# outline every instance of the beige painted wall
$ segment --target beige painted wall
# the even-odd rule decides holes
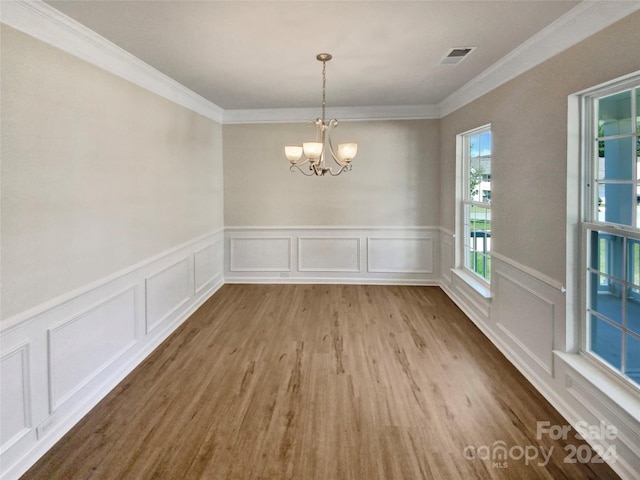
[[[399,121],[341,122],[336,131],[335,141],[354,141],[359,143],[359,150],[352,171],[336,177],[306,177],[298,172],[291,173],[283,149],[284,144],[299,144],[304,140],[313,139],[315,134],[314,126],[307,124],[267,124],[227,125],[223,126],[225,194],[225,226],[435,226],[439,224],[439,120],[419,120],[414,121]]]
[[[455,197],[455,138],[457,134],[488,123],[492,124],[493,139],[492,178],[492,230],[494,251],[545,274],[560,282],[564,282],[565,270],[567,129],[567,97],[571,94],[640,69],[640,12],[626,18],[487,94],[470,104],[443,118],[441,122],[441,178],[442,186],[441,213],[442,227],[454,231]]]
[[[222,127],[214,122],[67,54],[3,25],[2,30],[2,91],[1,155],[2,167],[1,246],[2,318],[6,318],[223,226]]]

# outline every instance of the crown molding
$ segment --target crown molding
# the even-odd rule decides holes
[[[101,36],[40,0],[1,0],[0,5],[0,21],[5,24],[124,79],[221,124],[223,116],[223,109],[197,94]]]
[[[0,18],[1,22],[129,81],[145,89],[217,122],[227,124],[308,122],[318,117],[319,108],[294,108],[225,110],[172,79],[116,45],[40,0],[0,0]],[[328,108],[328,116],[347,120],[390,120],[435,119],[445,116],[608,26],[640,9],[640,0],[615,1],[607,0],[585,0],[519,46],[437,105],[419,105],[344,107]]]
[[[401,120],[434,119],[440,118],[439,108],[435,105],[400,105],[396,106],[372,106],[350,107],[326,107],[326,118],[338,118],[342,121],[373,120]],[[259,109],[224,110],[223,119],[223,124],[279,123],[290,123],[309,122],[320,116],[322,110],[318,108]]]
[[[585,0],[536,34],[442,101],[438,106],[442,117],[447,115],[558,54],[590,36],[640,9],[640,1],[636,0],[621,1],[601,0]]]

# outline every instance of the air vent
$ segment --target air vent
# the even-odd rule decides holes
[[[456,65],[466,58],[471,52],[478,47],[455,47],[450,50],[441,60],[439,63],[443,65]]]

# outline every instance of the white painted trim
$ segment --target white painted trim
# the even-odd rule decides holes
[[[433,264],[434,266],[435,251],[434,247],[433,236],[425,237],[383,237],[377,236],[375,237],[367,236],[366,240],[367,242],[367,271],[371,273],[394,273],[417,274],[434,274]],[[386,241],[391,240],[407,241],[411,240],[416,241],[424,241],[429,242],[431,257],[431,269],[402,269],[380,268],[373,268],[372,266],[370,250],[371,250],[371,245],[377,241]]]
[[[19,461],[4,468],[0,475],[1,480],[17,479],[22,475],[41,457],[49,450],[79,421],[94,407],[134,369],[164,341],[223,285],[222,281],[215,284],[200,296],[195,299],[194,303],[157,333],[150,337],[149,342],[140,344],[141,348],[133,353],[122,366],[107,372],[99,386],[94,391],[89,393],[73,410],[63,417],[55,419],[55,423],[42,438],[29,449]]]
[[[165,339],[224,283],[339,284],[398,285],[439,285],[483,333],[559,412],[573,425],[582,418],[578,414],[582,409],[595,417],[599,416],[598,406],[577,404],[563,382],[570,371],[563,353],[553,352],[565,361],[557,361],[566,371],[562,377],[552,378],[511,343],[498,327],[490,323],[489,309],[484,312],[474,304],[474,292],[465,285],[448,285],[440,275],[435,278],[413,277],[407,275],[386,277],[321,277],[305,276],[288,278],[270,277],[255,275],[244,277],[240,275],[223,277],[217,274],[210,287],[205,289],[175,318],[169,320],[123,355],[122,359],[106,369],[84,397],[78,399],[68,410],[48,417],[46,421],[55,420],[43,435],[24,454],[21,459],[3,472],[2,478],[17,478],[42,455],[114,387],[138,364]],[[512,268],[522,273],[521,284],[524,289],[531,285],[533,295],[550,295],[550,301],[556,305],[563,304],[552,296],[558,289],[543,281],[547,277],[532,269],[518,270],[519,263],[501,257],[505,268]],[[133,272],[142,265],[153,271],[174,260],[165,257],[172,254],[178,259],[178,249],[173,249],[153,258],[161,264],[153,265],[144,262],[135,268],[124,270],[125,274]],[[633,478],[638,469],[634,465],[635,457],[631,457],[612,466],[625,478]],[[395,227],[388,230],[394,238],[401,229],[418,232],[430,229],[433,233],[440,232],[449,235],[448,241],[454,235],[439,227]],[[191,251],[203,251],[197,241],[202,242],[214,234],[209,234],[185,244],[182,248],[193,247]],[[273,231],[284,230],[284,227],[245,227],[236,230]],[[588,377],[596,394],[607,395],[607,388],[593,382],[592,378]],[[233,234],[232,229],[226,229],[223,235],[209,241],[208,246],[218,245],[221,239]],[[331,227],[298,227],[294,229],[304,233],[310,230],[331,230]],[[37,322],[24,322],[20,327],[37,328]],[[381,226],[363,229],[383,234]],[[357,230],[353,227],[335,227],[334,231]],[[79,289],[79,294],[92,292],[95,288]],[[148,272],[136,272],[142,282]],[[625,442],[634,453],[638,445]],[[542,286],[551,290],[536,294]],[[607,404],[607,408],[616,408],[616,403]],[[105,281],[102,286],[116,288]],[[45,314],[50,315],[54,309],[50,308]],[[364,239],[368,232],[361,232]],[[434,262],[438,258],[434,251]],[[16,348],[21,346],[20,340]]]
[[[231,236],[229,239],[229,270],[232,272],[290,272],[292,269],[292,252],[293,236],[283,236],[279,237],[275,236],[235,237]],[[238,240],[250,240],[254,241],[258,240],[286,240],[288,243],[288,266],[281,268],[277,267],[257,268],[253,268],[237,267],[234,261],[235,257],[235,242]]]
[[[502,323],[498,322],[495,326],[505,335],[523,352],[533,361],[534,361],[539,368],[546,373],[551,376],[553,375],[553,360],[550,366],[546,365],[542,359],[541,359],[524,344]]]
[[[360,260],[361,256],[361,237],[342,237],[320,236],[297,236],[297,270],[300,272],[332,272],[355,273],[359,273],[361,270]],[[357,267],[355,269],[343,268],[323,268],[319,267],[311,268],[313,267],[306,268],[302,266],[302,249],[301,247],[304,240],[350,240],[356,242],[356,253],[355,258]]]
[[[225,234],[235,230],[254,231],[268,231],[291,230],[364,230],[383,230],[436,231],[441,230],[441,228],[437,226],[230,226],[225,228]]]
[[[640,9],[640,1],[635,0],[614,2],[605,0],[591,0],[582,2],[519,46],[445,99],[438,106],[442,118],[512,79],[549,59],[608,26]]]
[[[137,290],[135,285],[131,285],[109,296],[80,314],[65,319],[49,327],[47,331],[48,376],[49,394],[49,413],[52,414],[66,401],[72,397],[84,387],[97,377],[110,365],[134,345],[137,343],[137,325],[140,320],[137,316],[137,310],[134,305],[138,302],[137,295]],[[109,358],[107,359],[88,376],[83,379],[70,390],[58,398],[56,380],[55,358],[56,354],[55,334],[74,323],[79,321],[118,298],[132,291],[134,306],[133,313],[133,339],[126,343]]]
[[[635,455],[640,457],[640,438],[637,431],[632,431],[633,440],[625,433],[625,429],[627,420],[617,413],[605,404],[612,400],[602,390],[594,389],[592,384],[587,377],[580,375],[575,375],[575,372],[566,372],[565,376],[568,392],[577,402],[597,412],[597,416],[601,418],[614,419],[614,422],[608,421],[618,429],[616,433],[616,438],[620,438]],[[625,411],[624,413],[630,413]]]
[[[146,334],[148,335],[190,301],[193,296],[194,287],[188,283],[193,283],[195,267],[193,264],[194,260],[193,253],[172,263],[147,276],[144,281],[145,285],[145,324]],[[153,280],[184,263],[186,264],[187,272],[187,287],[192,287],[187,289],[186,296],[178,300],[159,318],[150,323],[149,313],[150,299],[150,285]]]
[[[24,427],[11,438],[0,446],[0,456],[23,438],[31,431],[32,427],[31,387],[30,366],[30,350],[31,340],[26,340],[16,345],[0,356],[0,362],[18,353],[21,357],[21,367],[23,403],[23,409],[24,413],[23,420]]]
[[[454,231],[448,229],[443,227],[435,227],[433,228],[437,228],[440,232],[453,238],[455,238],[455,234]]]
[[[225,230],[221,228],[214,231],[183,243],[119,271],[113,273],[76,289],[46,301],[36,306],[26,310],[4,320],[0,326],[0,333],[3,333],[25,321],[33,319],[39,315],[43,314],[50,310],[61,306],[72,301],[80,296],[102,287],[106,284],[149,266],[158,261],[190,246],[203,241],[209,237],[213,237],[222,233]]]
[[[490,256],[536,279],[552,288],[558,290],[562,293],[565,293],[565,288],[562,283],[538,271],[513,260],[510,258],[496,252],[492,251]]]
[[[461,268],[452,268],[451,271],[454,275],[466,284],[473,290],[487,301],[491,301],[491,295],[490,284],[481,280],[479,276],[471,273],[465,269]]]
[[[327,118],[336,118],[341,121],[376,120],[404,120],[437,119],[441,117],[439,107],[435,105],[387,105],[381,106],[335,107],[327,107]],[[308,108],[240,109],[235,110],[231,109],[224,110],[223,119],[224,124],[282,123],[296,123],[313,122],[321,113],[318,107]]]
[[[219,123],[229,124],[260,123],[310,122],[319,116],[319,108],[248,109],[231,109],[225,110],[160,72],[101,36],[40,0],[3,0],[0,12],[0,21],[8,25],[150,91]],[[329,115],[345,121],[358,120],[398,120],[442,118],[593,34],[640,9],[640,1],[611,2],[604,0],[591,0],[582,2],[522,44],[486,70],[436,105],[396,105],[345,107],[328,108]]]
[[[255,283],[261,280],[266,283],[375,283],[429,285],[438,284],[440,267],[438,239],[439,227],[352,227],[332,226],[322,227],[316,226],[294,227],[259,227],[230,227],[225,230],[225,282],[238,283],[246,282]],[[369,269],[370,241],[396,239],[403,241],[429,241],[428,248],[421,254],[424,260],[430,263],[420,264],[402,264],[402,270],[380,268],[373,272]],[[291,261],[286,269],[284,264],[277,268],[266,268],[259,262],[253,267],[247,264],[238,265],[234,241],[241,239],[249,239],[257,241],[253,255],[260,251],[259,240],[267,241],[275,238],[290,239],[290,251]],[[341,267],[332,268],[333,263],[329,257],[317,258],[318,268],[304,267],[304,258],[301,259],[301,241],[305,239],[325,240],[329,242],[338,239],[356,240],[358,245],[357,258],[357,270],[354,262]],[[323,262],[326,268],[322,268]]]
[[[274,277],[239,277],[227,276],[225,279],[225,284],[287,284],[291,285],[300,284],[355,285],[393,285],[416,286],[440,286],[439,280],[426,279],[404,278],[392,278],[340,277],[290,277],[286,278]]]
[[[164,74],[88,28],[40,0],[3,0],[0,11],[1,22],[109,72],[173,102],[217,122],[222,123],[223,109]]]
[[[626,458],[619,456],[609,464],[616,473],[623,479],[636,479],[640,477],[640,445],[637,440],[640,436],[636,428],[634,431],[633,422],[640,423],[640,402],[635,393],[626,393],[611,379],[602,374],[599,367],[593,365],[589,359],[581,355],[554,351],[554,355],[564,364],[564,376],[561,380],[571,398],[597,418],[601,420],[606,418],[610,424],[613,417],[618,431],[616,436],[635,458]],[[562,410],[558,410],[574,427],[577,420],[585,420],[575,416],[567,416]],[[606,451],[607,443],[604,439],[586,439],[590,445],[604,444]],[[627,429],[635,438],[631,440],[621,429]]]
[[[588,380],[590,384],[605,395],[608,399],[630,415],[633,418],[640,423],[640,401],[631,387],[606,372],[590,358],[580,354],[554,351],[554,355],[558,357],[582,377]]]
[[[34,389],[25,395],[25,401],[30,405],[28,427],[15,436],[2,452],[3,467],[0,479],[16,479],[30,467],[139,364],[179,326],[223,285],[223,253],[221,249],[215,250],[215,273],[199,294],[193,295],[193,276],[191,271],[196,251],[202,251],[203,245],[220,246],[223,238],[222,229],[173,248],[137,265],[110,276],[101,283],[95,282],[89,287],[77,289],[75,297],[70,294],[59,297],[57,306],[52,301],[31,310],[34,316],[1,331],[2,348],[12,352],[28,343],[30,353],[25,360],[25,375],[32,377],[23,387]],[[76,384],[60,400],[51,395],[54,378],[51,370],[54,364],[49,332],[77,321],[104,305],[130,291],[134,292],[133,302],[123,307],[134,316],[133,337],[126,337],[122,347],[111,353]],[[190,296],[188,302],[149,334],[139,329],[145,314],[141,299],[147,278],[181,262],[186,262],[189,271],[186,279]]]
[[[503,271],[498,270],[495,275],[496,295],[497,300],[500,297],[499,284],[501,278],[513,285],[526,295],[529,295],[547,306],[551,312],[550,324],[551,332],[550,344],[548,346],[551,358],[549,366],[545,362],[516,336],[509,328],[498,319],[495,326],[498,328],[525,353],[544,371],[550,376],[554,376],[553,363],[553,346],[556,323],[556,306],[553,300],[532,289],[514,277]],[[501,303],[496,301],[498,310]]]
[[[623,424],[633,433],[638,432],[634,423],[640,419],[640,402],[635,394],[627,390],[621,395],[621,387],[612,385],[609,379],[580,355],[564,353],[553,349],[553,369],[550,373],[548,368],[543,368],[526,346],[519,342],[511,343],[514,339],[504,331],[500,324],[492,323],[493,309],[485,313],[478,306],[472,291],[462,282],[449,284],[441,278],[440,287],[498,349],[574,428],[578,422],[590,419],[596,423],[604,418],[615,418],[615,422],[620,422],[628,415],[629,421]],[[521,276],[520,286],[536,297],[553,305],[554,317],[554,343],[557,335],[556,323],[562,323],[561,312],[565,304],[559,291],[557,282],[544,282],[550,278],[527,267],[523,270],[518,269],[519,263],[505,257],[501,256],[496,266],[502,264],[504,268],[512,269]],[[635,436],[620,435],[618,439],[627,456],[608,464],[624,479],[638,478],[638,445],[635,441]],[[579,374],[584,380],[581,387],[588,389],[591,398],[577,398],[570,384],[570,378],[574,378]],[[598,440],[588,440],[591,445],[605,444]],[[496,291],[494,301],[500,301],[500,291]],[[594,403],[593,399],[598,400],[599,404]],[[495,272],[499,275],[504,272],[500,271]]]
[[[197,261],[198,255],[210,249],[215,257],[215,249],[216,247],[220,248],[222,245],[222,249],[224,248],[223,237],[215,242],[207,245],[200,249],[193,252],[193,282],[194,290],[193,294],[198,295],[209,286],[210,283],[214,281],[217,277],[223,273],[223,269],[219,272],[210,277],[204,282],[198,287],[197,278],[198,263]],[[221,260],[224,261],[224,253],[222,250]]]

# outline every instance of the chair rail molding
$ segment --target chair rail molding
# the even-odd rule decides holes
[[[351,227],[329,226],[287,227],[243,227],[225,228],[225,283],[335,283],[437,285],[439,281],[439,228],[426,226],[402,227]]]
[[[0,332],[0,385],[3,428],[0,440],[1,479],[17,479],[66,433],[130,372],[223,285],[224,233],[219,229],[165,251],[151,258],[28,310],[5,321]]]

